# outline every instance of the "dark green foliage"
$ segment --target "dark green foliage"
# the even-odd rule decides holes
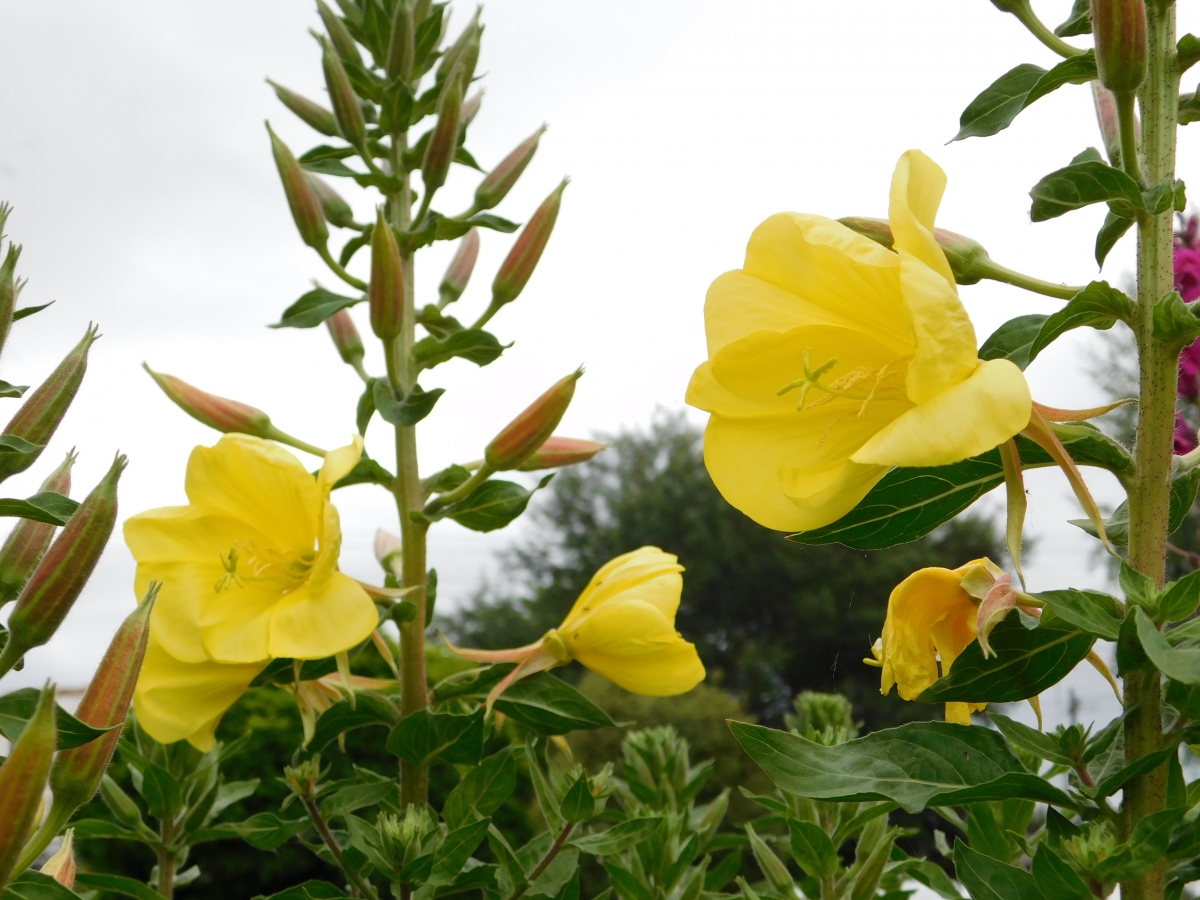
[[[503,593],[491,587],[445,625],[464,645],[493,648],[521,646],[558,624],[595,570],[614,556],[649,543],[677,554],[686,568],[677,628],[697,645],[709,673],[707,682],[746,697],[749,710],[766,721],[777,722],[800,690],[835,689],[847,695],[869,730],[929,714],[930,709],[879,695],[878,671],[860,662],[880,632],[890,590],[916,568],[932,565],[955,566],[982,555],[1001,561],[1000,540],[993,522],[967,516],[912,544],[878,551],[854,551],[839,545],[808,547],[786,542],[783,535],[757,525],[720,498],[703,465],[700,431],[681,415],[662,414],[647,431],[625,432],[612,439],[612,447],[589,463],[561,471],[534,513],[538,533],[508,556],[506,583],[526,586]]]

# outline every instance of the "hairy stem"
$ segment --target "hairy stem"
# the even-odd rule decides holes
[[[165,820],[161,822],[160,835],[160,842],[156,848],[158,868],[157,892],[169,900],[173,897],[175,874],[175,853],[171,851],[170,844],[173,838],[173,830],[171,822]]]
[[[1028,2],[1015,4],[1016,8],[1010,10],[1039,41],[1054,52],[1066,58],[1080,55],[1086,51],[1066,43],[1060,38],[1039,19],[1034,13]]]
[[[524,886],[514,890],[507,900],[519,900],[523,897],[530,887],[545,871],[563,849],[575,826],[575,822],[567,822],[560,833],[537,866],[530,873]]]
[[[1007,268],[992,262],[984,277],[1046,296],[1062,299],[1070,299],[1083,289],[1082,287],[1044,281]]]

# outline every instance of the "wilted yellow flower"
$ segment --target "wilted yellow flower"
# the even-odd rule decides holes
[[[519,662],[518,666],[494,689],[488,699],[489,707],[508,686],[522,677],[576,660],[629,692],[650,696],[670,696],[688,692],[706,676],[695,647],[677,632],[674,624],[682,589],[682,569],[675,556],[648,545],[613,559],[596,572],[559,628],[549,630],[539,642],[511,650],[487,651],[450,647],[457,655],[479,662]]]
[[[162,743],[187,738],[198,746],[211,744],[217,721],[271,658],[317,659],[340,653],[368,638],[379,621],[374,604],[361,584],[336,569],[341,541],[338,512],[330,501],[331,486],[354,467],[362,452],[361,437],[348,446],[328,453],[315,480],[292,453],[268,441],[240,434],[225,435],[214,447],[196,447],[189,461],[186,482],[189,506],[154,509],[128,519],[124,537],[137,560],[136,589],[141,593],[152,579],[164,582],[151,618],[151,637],[135,696],[135,708],[146,731]]]
[[[975,332],[959,298],[952,272],[933,235],[934,219],[947,180],[940,167],[918,150],[903,154],[893,176],[889,208],[894,252],[828,218],[786,212],[768,218],[751,236],[743,269],[722,274],[708,289],[705,312],[709,359],[696,369],[688,389],[687,402],[712,414],[705,435],[705,462],[716,485],[730,503],[766,527],[790,531],[814,529],[835,521],[853,508],[892,466],[944,465],[987,451],[1022,430],[1030,420],[1031,399],[1023,373],[1008,360],[980,361]]]

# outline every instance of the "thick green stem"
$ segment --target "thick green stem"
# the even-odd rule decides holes
[[[1130,520],[1129,563],[1161,585],[1164,578],[1177,374],[1177,354],[1152,337],[1152,311],[1155,303],[1173,288],[1173,219],[1170,210],[1158,215],[1142,215],[1138,222],[1137,312],[1134,324],[1139,356],[1140,392],[1136,447],[1136,469],[1129,498]],[[1140,94],[1142,117],[1142,157],[1145,180],[1155,185],[1174,172],[1178,81],[1173,4],[1147,3],[1148,75]],[[1125,756],[1128,763],[1157,750],[1162,744],[1160,675],[1152,670],[1125,674],[1125,708],[1133,708],[1125,722]],[[1149,774],[1132,779],[1125,785],[1122,815],[1127,836],[1137,822],[1165,808],[1167,769],[1165,764]],[[1162,900],[1165,886],[1165,860],[1161,860],[1141,877],[1121,883],[1123,900]],[[1123,151],[1123,163],[1136,165],[1136,152]]]
[[[169,846],[173,838],[171,822],[162,821],[160,841],[157,847],[158,879],[157,887],[158,893],[169,900],[173,897],[175,877],[175,854]]]

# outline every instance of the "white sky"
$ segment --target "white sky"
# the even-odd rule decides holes
[[[646,423],[656,408],[679,409],[690,372],[704,356],[702,302],[709,281],[739,264],[752,227],[777,210],[884,216],[891,169],[904,149],[922,148],[950,175],[939,224],[979,239],[999,262],[1044,278],[1082,284],[1097,276],[1091,250],[1102,208],[1031,226],[1027,191],[1039,178],[1097,141],[1088,88],[1070,85],[1041,100],[1000,136],[947,145],[963,106],[999,75],[1021,61],[1050,67],[1057,59],[986,0],[659,2],[566,3],[549,0],[496,0],[485,9],[486,32],[480,64],[488,94],[467,145],[487,168],[545,121],[551,126],[530,169],[497,213],[522,222],[565,173],[572,178],[554,237],[526,293],[492,323],[499,338],[516,344],[483,374],[461,360],[437,368],[424,386],[448,388],[422,437],[422,470],[474,458],[497,428],[554,380],[584,362],[588,369],[560,432],[580,436]],[[285,112],[262,79],[268,76],[313,98],[323,97],[313,4],[298,1],[116,2],[0,0],[0,196],[16,206],[7,231],[25,247],[18,273],[29,278],[23,304],[57,303],[16,327],[0,368],[2,379],[37,385],[95,318],[104,330],[80,395],[42,462],[4,486],[5,495],[26,496],[72,444],[80,447],[76,497],[93,486],[119,448],[132,459],[121,486],[122,514],[183,501],[183,471],[189,448],[216,436],[171,406],[139,368],[142,361],[213,391],[260,406],[284,429],[324,447],[347,442],[360,383],[333,353],[324,329],[269,331],[264,328],[316,278],[337,291],[337,284],[295,233],[270,156],[264,118],[299,152],[324,140]],[[131,607],[132,560],[118,534],[60,635],[6,683],[85,683],[115,626]],[[1091,541],[1062,520],[1079,514],[1060,475],[1032,472],[1029,532],[1040,540],[1029,574],[1033,589],[1105,584]],[[448,523],[434,529],[430,548],[447,603],[467,597],[511,532],[479,536]],[[1076,333],[1054,345],[1028,371],[1036,399],[1055,406],[1090,405],[1101,395],[1083,370],[1091,335]],[[377,578],[369,542],[376,526],[396,527],[383,491],[361,486],[338,495],[346,537],[342,566],[359,577]],[[1056,302],[993,283],[962,288],[980,341],[1010,316],[1058,308]],[[486,305],[489,280],[512,239],[486,231],[475,279],[461,303],[465,315]],[[433,301],[449,248],[421,254],[417,301]],[[466,204],[477,178],[462,168],[435,205],[451,212]],[[1118,283],[1132,268],[1132,240],[1114,249],[1105,276]],[[1051,26],[1065,18],[1071,0],[1042,0],[1034,5]],[[1178,174],[1187,180],[1197,135],[1183,130]],[[338,182],[363,219],[372,198]],[[1097,495],[1115,505],[1115,485],[1092,473]],[[377,458],[389,457],[378,422],[368,442]],[[1179,32],[1200,29],[1200,13],[1184,7]],[[1093,677],[1081,672],[1081,690],[1103,705]],[[464,5],[451,25],[455,33],[468,16]],[[368,367],[383,368],[373,347]]]

